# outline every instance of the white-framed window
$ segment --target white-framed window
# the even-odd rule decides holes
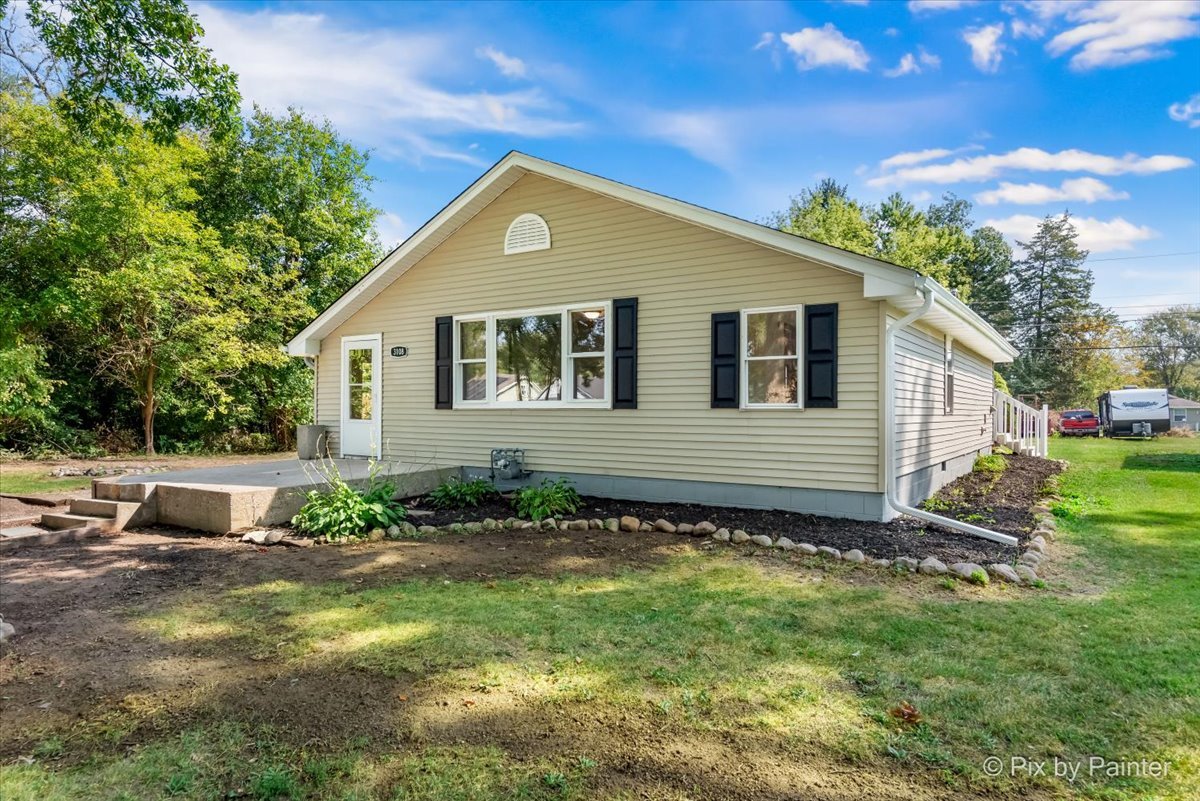
[[[741,310],[741,340],[743,344],[741,372],[741,406],[748,409],[768,408],[775,409],[802,408],[802,332],[803,306],[795,305]]]
[[[611,350],[607,328],[612,305],[608,301],[564,306],[465,315],[454,317],[454,398],[457,407],[542,408],[568,406],[609,407],[611,391]]]
[[[944,343],[944,414],[953,414],[954,408],[955,378],[955,371],[953,339],[950,335],[945,335]]]
[[[1174,409],[1173,412],[1173,422],[1181,423],[1187,421],[1187,415],[1186,410],[1182,409]]]

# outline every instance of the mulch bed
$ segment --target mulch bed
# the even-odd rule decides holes
[[[654,503],[587,496],[574,518],[601,519],[631,515],[649,523],[661,518],[674,523],[697,523],[706,520],[721,528],[742,529],[752,534],[788,537],[794,541],[847,550],[857,547],[870,557],[882,558],[934,556],[946,563],[969,561],[982,564],[1012,560],[1018,550],[909,518],[900,518],[887,524],[817,516],[779,510],[750,509],[678,503]],[[1057,462],[1014,454],[1005,457],[1009,465],[997,478],[982,472],[969,473],[942,489],[936,497],[949,506],[938,513],[1027,540],[1034,521],[1029,510],[1039,499],[1046,479],[1063,469]],[[456,522],[480,521],[488,517],[502,521],[516,513],[502,496],[472,509],[432,510],[423,507],[420,496],[405,503],[415,512],[410,519],[416,525],[444,526]]]

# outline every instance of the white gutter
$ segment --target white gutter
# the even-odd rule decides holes
[[[1020,543],[1015,537],[913,508],[899,501],[897,490],[896,452],[895,377],[895,338],[897,333],[930,311],[934,304],[935,294],[928,286],[922,290],[924,297],[922,306],[888,325],[885,334],[885,367],[886,381],[884,402],[885,426],[885,442],[882,451],[887,460],[885,465],[886,485],[885,497],[889,505],[897,512],[948,528],[1007,545],[1016,546]]]

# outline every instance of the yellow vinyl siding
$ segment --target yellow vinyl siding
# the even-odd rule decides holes
[[[383,439],[390,456],[443,465],[487,466],[492,447],[524,447],[532,470],[669,478],[879,492],[879,303],[862,299],[862,278],[532,174],[525,176],[324,339],[319,360],[318,421],[332,427],[335,452],[340,413],[340,339],[345,335],[383,333]],[[638,409],[434,409],[434,318],[620,298],[638,297]],[[711,313],[797,303],[839,303],[839,409],[745,411],[709,408]],[[502,243],[509,223],[524,211],[541,215],[551,228],[552,249],[505,256]],[[387,355],[396,344],[410,348],[405,359]]]
[[[898,476],[989,446],[992,440],[992,364],[956,341],[953,345],[955,358],[955,401],[952,415],[944,412],[944,334],[919,323],[897,334],[896,397],[896,460]]]

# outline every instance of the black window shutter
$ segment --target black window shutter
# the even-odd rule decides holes
[[[711,408],[739,408],[739,385],[740,312],[735,312],[713,313],[711,324]]]
[[[435,409],[453,409],[453,319],[450,315],[436,318],[435,323]]]
[[[614,343],[613,350],[613,409],[637,409],[637,317],[638,303],[637,298],[623,298],[613,300],[614,323],[613,328]]]
[[[837,408],[838,304],[806,305],[804,309],[805,321],[804,329],[805,391],[804,405],[808,408]]]

